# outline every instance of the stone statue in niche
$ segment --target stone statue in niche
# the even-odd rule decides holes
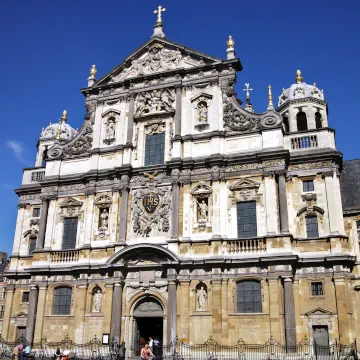
[[[197,297],[198,305],[198,309],[202,311],[206,311],[207,291],[204,289],[204,286],[201,286],[200,289],[197,290]]]
[[[100,312],[102,307],[102,299],[103,295],[101,291],[101,289],[96,289],[96,290],[93,296],[93,311],[96,312]]]
[[[115,121],[113,118],[109,118],[106,124],[105,134],[104,143],[109,144],[110,144],[115,141]]]
[[[208,207],[204,199],[200,201],[202,202],[197,201],[199,213],[199,219],[207,220],[208,214]]]
[[[103,210],[100,216],[101,220],[100,221],[100,227],[103,228],[107,228],[108,226],[108,217],[109,217],[107,209],[103,209]]]
[[[203,102],[200,102],[198,105],[198,119],[199,123],[207,123],[208,119],[208,113],[207,104]]]

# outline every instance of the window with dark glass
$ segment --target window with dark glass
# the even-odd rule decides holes
[[[356,221],[357,233],[358,239],[360,242],[360,221]]]
[[[76,247],[77,228],[78,226],[78,219],[77,217],[74,217],[70,218],[65,218],[64,221],[64,227],[63,236],[62,249],[75,249]]]
[[[40,208],[33,208],[33,217],[39,217],[40,215]]]
[[[248,280],[244,281],[237,282],[237,313],[258,313],[262,312],[261,290],[261,286],[259,281],[253,280]]]
[[[308,130],[307,119],[306,115],[303,111],[299,111],[297,115],[297,130],[300,131]]]
[[[323,296],[323,283],[321,282],[312,282],[311,284],[312,296]]]
[[[316,112],[315,115],[315,124],[317,129],[322,128],[322,117],[320,113],[318,112]]]
[[[308,215],[310,216],[306,216],[306,223],[307,237],[310,238],[319,237],[318,225],[317,216],[315,215]]]
[[[3,319],[4,317],[5,305],[0,305],[0,319]]]
[[[2,288],[1,295],[1,300],[6,300],[6,288],[4,288],[6,287]],[[5,278],[4,281],[5,283]]]
[[[70,315],[71,309],[71,305],[72,289],[68,287],[57,287],[59,288],[55,288],[54,292],[53,305],[53,314],[56,315]]]
[[[238,237],[242,238],[257,237],[257,229],[256,206],[256,201],[250,201],[248,202],[241,202],[237,203],[237,219]]]
[[[23,292],[22,295],[22,302],[26,303],[29,302],[29,297],[30,293],[28,292]]]
[[[314,190],[314,184],[313,180],[304,180],[303,183],[303,192],[313,192]]]
[[[29,243],[29,255],[32,255],[34,250],[35,250],[36,246],[37,239],[35,238],[30,238]]]
[[[148,135],[146,136],[145,147],[145,158],[144,165],[150,165],[163,164],[164,162],[165,139],[165,133],[158,133],[156,134]]]

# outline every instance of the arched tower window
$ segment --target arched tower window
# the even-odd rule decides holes
[[[297,115],[297,130],[299,131],[308,130],[307,118],[305,113],[303,111],[299,111]]]
[[[320,113],[320,112],[317,111],[315,114],[315,120],[316,128],[318,129],[322,128],[322,117]]]
[[[289,131],[289,123],[288,116],[284,115],[283,118],[283,124],[284,130],[287,134]]]

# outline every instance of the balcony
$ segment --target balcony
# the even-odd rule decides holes
[[[230,240],[226,241],[224,251],[226,255],[240,255],[255,254],[266,253],[266,238],[254,238],[252,239],[244,239]]]
[[[28,185],[37,183],[41,181],[42,181],[45,176],[45,169],[43,168],[31,168],[27,169],[24,169],[22,185]]]
[[[295,133],[288,134],[284,136],[284,148],[293,151],[305,151],[315,149],[335,149],[335,145],[334,130],[327,128],[312,130],[303,131]]]
[[[50,257],[50,262],[53,264],[62,264],[76,262],[79,260],[79,256],[80,252],[79,250],[65,250],[61,251],[57,251],[51,252]]]

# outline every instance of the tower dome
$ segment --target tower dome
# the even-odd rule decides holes
[[[313,98],[317,99],[324,100],[324,96],[323,91],[318,88],[315,83],[312,85],[305,83],[300,70],[297,70],[296,75],[297,75],[295,83],[291,85],[288,89],[283,89],[278,101],[278,106],[280,106],[289,100],[292,100],[308,98]]]

